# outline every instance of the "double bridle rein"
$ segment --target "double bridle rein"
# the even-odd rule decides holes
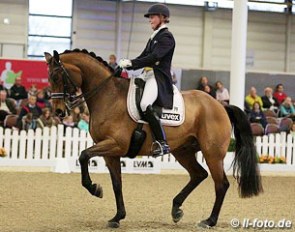
[[[112,74],[108,77],[99,83],[99,85],[95,87],[91,90],[85,93],[80,93],[82,94],[78,95],[76,93],[79,89],[71,79],[69,74],[65,68],[62,62],[60,60],[59,62],[55,61],[56,66],[57,65],[56,69],[62,69],[63,92],[51,93],[51,99],[63,99],[68,113],[76,107],[81,105],[85,103],[87,99],[89,99],[95,95],[113,76],[113,74]],[[71,88],[75,90],[75,93],[70,93],[66,91],[70,88],[68,87],[73,87]]]

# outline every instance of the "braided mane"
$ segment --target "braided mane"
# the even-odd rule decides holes
[[[101,63],[113,73],[114,71],[114,70],[111,66],[110,67],[108,63],[99,56],[95,56],[97,55],[93,52],[88,52],[88,50],[87,49],[83,49],[81,50],[77,48],[73,50],[66,50],[61,54],[65,54],[75,52],[83,53],[89,55],[94,58]]]

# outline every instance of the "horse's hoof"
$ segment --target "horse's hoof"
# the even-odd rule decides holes
[[[93,184],[93,186],[94,190],[93,195],[100,198],[103,198],[103,190],[101,186],[96,184]]]
[[[177,209],[176,212],[172,212],[172,218],[174,223],[178,223],[182,218],[184,214],[182,209]]]
[[[107,225],[109,228],[119,228],[120,227],[120,223],[118,222],[113,221],[109,221]]]
[[[202,228],[209,229],[213,227],[214,225],[213,221],[211,224],[208,219],[206,220],[204,220],[198,223],[197,226]]]

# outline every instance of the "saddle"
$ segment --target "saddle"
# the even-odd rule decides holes
[[[185,118],[185,110],[184,103],[182,95],[175,85],[173,85],[173,90],[174,94],[173,101],[173,109],[168,109],[154,105],[152,106],[158,114],[161,121],[162,125],[169,126],[180,126],[184,122]],[[131,78],[129,88],[127,99],[127,104],[128,112],[130,116],[135,122],[140,123],[148,123],[143,120],[143,113],[140,107],[140,102],[142,97],[145,84],[144,80],[140,78]]]
[[[128,112],[130,116],[134,121],[138,123],[137,127],[134,131],[132,135],[130,144],[129,149],[126,155],[130,158],[135,158],[142,146],[145,140],[146,136],[146,131],[142,130],[143,124],[147,124],[147,122],[143,120],[143,113],[140,107],[140,103],[142,98],[145,85],[145,81],[140,78],[131,78],[129,88],[127,99],[127,104]],[[166,109],[162,107],[156,106],[158,105],[153,105],[153,109],[157,112],[161,121],[162,125],[171,126],[180,126],[184,121],[185,117],[185,113],[183,97],[179,91],[176,86],[173,86],[174,95],[173,102],[173,109]]]

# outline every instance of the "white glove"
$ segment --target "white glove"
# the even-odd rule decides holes
[[[125,68],[131,67],[132,65],[131,61],[128,59],[122,59],[120,60],[118,66],[119,64],[119,67],[124,69]]]

